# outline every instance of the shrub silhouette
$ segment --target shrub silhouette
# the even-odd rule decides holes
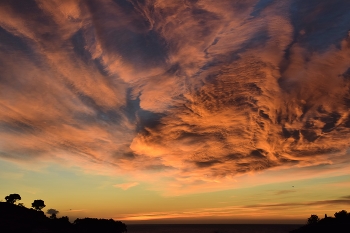
[[[346,210],[342,210],[342,211],[337,212],[334,214],[335,218],[341,220],[339,221],[343,221],[350,220],[350,212],[349,214]]]
[[[93,233],[97,232],[112,233],[120,233],[127,232],[127,229],[125,224],[119,221],[115,221],[112,219],[107,220],[107,219],[88,218],[80,219],[79,218],[74,221],[74,225],[75,225],[79,233]]]
[[[21,200],[21,196],[18,194],[11,194],[5,197],[6,202],[13,204],[18,200]]]
[[[48,209],[46,213],[49,214],[50,214],[50,218],[52,219],[56,219],[57,217],[57,213],[58,215],[59,211],[55,209]]]
[[[45,212],[52,215],[48,218],[41,209],[46,206],[43,200],[34,200],[31,210],[23,205],[14,205],[13,203],[17,200],[19,195],[15,195],[9,195],[6,199],[7,202],[0,202],[0,231],[5,233],[9,232],[13,233],[36,232],[67,233],[94,233],[98,232],[105,233],[120,233],[127,232],[127,228],[125,224],[119,221],[116,221],[112,219],[98,219],[94,218],[76,219],[73,225],[66,216],[57,219],[58,210],[54,209],[49,209]]]
[[[313,215],[312,214],[310,218],[308,218],[307,224],[303,226],[298,229],[291,231],[291,233],[319,233],[340,232],[350,232],[350,215],[347,211],[343,210],[338,212],[334,213],[335,218],[326,216],[325,214],[325,218],[321,219],[319,219],[317,215]]]
[[[312,215],[308,218],[307,223],[308,224],[317,224],[315,223],[319,222],[320,219],[319,218],[317,215]]]
[[[33,204],[32,202],[32,206],[35,210],[42,211],[40,210],[46,206],[47,205],[45,205],[43,200],[34,200]]]
[[[62,222],[71,223],[69,221],[69,217],[67,216],[62,216],[62,217],[58,219]]]

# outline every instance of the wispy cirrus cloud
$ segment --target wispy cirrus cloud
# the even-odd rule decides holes
[[[62,211],[65,212],[84,212],[88,210],[86,209],[70,209],[66,211]]]
[[[117,218],[126,221],[148,221],[152,220],[188,218],[192,219],[211,218],[225,219],[226,218],[242,219],[253,216],[256,220],[263,219],[267,219],[272,216],[276,218],[282,218],[289,219],[287,218],[301,219],[305,217],[304,208],[308,208],[310,210],[316,210],[320,207],[329,212],[334,211],[340,211],[336,208],[340,208],[345,205],[349,205],[349,197],[336,199],[316,201],[312,202],[279,203],[249,205],[226,206],[222,207],[193,209],[185,211],[175,211],[143,213],[121,216]],[[280,208],[289,210],[289,213],[285,213],[283,217],[278,215]]]
[[[126,190],[130,188],[138,185],[140,183],[136,182],[132,182],[128,183],[124,183],[112,185],[115,187],[120,188],[124,190]]]
[[[348,156],[350,125],[350,74],[349,3],[342,1],[324,1],[320,3],[300,1],[261,1],[253,0],[242,2],[223,1],[216,3],[208,0],[176,2],[158,1],[39,1],[1,1],[0,6],[0,65],[0,155],[2,159],[20,162],[47,161],[80,166],[86,170],[114,175],[132,175],[136,181],[162,185],[154,188],[167,193],[176,193],[180,190],[211,190],[232,187],[236,178],[249,174],[278,169],[310,167],[330,164],[344,168],[349,166]],[[304,173],[304,177],[311,177],[313,173]]]
[[[288,194],[296,192],[295,190],[281,190],[276,192],[275,191],[275,195],[281,195]]]

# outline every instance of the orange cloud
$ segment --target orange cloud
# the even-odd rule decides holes
[[[350,65],[348,3],[340,3],[330,9],[331,1],[325,1],[316,6],[312,2],[275,1],[265,4],[254,0],[237,3],[230,1],[215,2],[208,0],[186,2],[150,1],[127,1],[123,3],[109,0],[83,2],[85,1],[31,1],[23,5],[13,2],[0,2],[0,74],[0,155],[2,159],[21,163],[40,162],[44,164],[52,162],[81,167],[88,172],[131,177],[138,182],[116,185],[126,189],[144,181],[168,196],[201,191],[210,191],[242,186],[242,182],[255,183],[251,177],[255,173],[261,182],[268,182],[270,173],[286,170],[301,172],[296,177],[303,178],[326,174],[333,173],[337,167],[342,174],[347,174],[350,125]],[[284,176],[271,179],[292,179]]]

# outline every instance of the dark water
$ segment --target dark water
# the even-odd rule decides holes
[[[128,233],[287,233],[293,229],[297,229],[301,225],[288,225],[280,224],[282,225],[270,224],[215,224],[153,224],[138,225],[127,225]]]

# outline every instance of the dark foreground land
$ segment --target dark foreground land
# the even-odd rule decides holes
[[[68,217],[54,218],[47,218],[44,212],[35,210],[5,202],[0,202],[0,232],[3,233],[94,233],[98,232],[105,233],[119,233],[128,232],[125,224],[119,221],[115,221],[112,219],[98,219],[92,218],[76,219],[74,223],[70,223]]]
[[[341,233],[350,232],[350,213],[344,210],[334,213],[334,217],[329,217],[325,216],[325,218],[321,219],[316,215],[310,215],[312,216],[306,220],[307,224],[303,225],[289,224],[142,224],[128,225],[128,233],[204,233],[317,233]]]
[[[134,233],[222,233],[301,233],[350,232],[350,213],[344,210],[335,213],[333,217],[326,217],[320,220],[317,215],[313,215],[307,220],[307,224],[303,226],[297,225],[279,225],[267,224],[261,225],[233,224],[224,224],[220,225],[210,224],[174,224],[156,225],[152,224],[148,225],[131,225],[127,228],[124,223],[110,219],[100,219],[92,218],[76,219],[72,224],[66,216],[60,218],[52,217],[48,218],[44,212],[5,202],[0,202],[0,232],[3,233],[91,233],[123,233],[125,232]]]
[[[303,226],[298,229],[292,231],[289,233],[341,233],[350,232],[350,214],[345,210],[341,210],[343,211],[336,212],[333,217],[329,217],[325,214],[325,218],[321,219],[316,215],[311,215],[311,216],[308,220],[306,225]]]

